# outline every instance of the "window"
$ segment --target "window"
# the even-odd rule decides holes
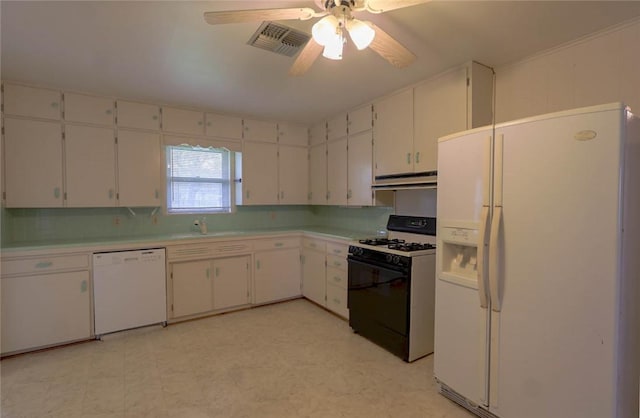
[[[200,213],[231,212],[231,184],[230,151],[223,149],[205,148],[186,146],[167,146],[167,213]]]

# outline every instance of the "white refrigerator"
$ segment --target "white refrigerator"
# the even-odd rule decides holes
[[[609,104],[534,117],[444,137],[439,140],[437,217],[438,223],[434,374],[442,394],[482,417],[519,418],[633,418],[639,417],[640,239],[640,121],[621,104]]]

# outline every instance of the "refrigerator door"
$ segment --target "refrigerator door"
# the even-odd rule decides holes
[[[494,220],[491,247],[498,252],[491,255],[492,313],[491,340],[490,411],[502,418],[573,417],[589,418],[615,417],[616,375],[616,306],[618,273],[621,134],[624,114],[620,108],[597,112],[592,108],[588,113],[564,112],[496,127],[495,146],[496,152],[494,177]]]
[[[482,283],[482,273],[485,269],[482,257],[489,218],[491,149],[492,145],[492,129],[479,129],[456,136],[448,136],[440,140],[438,151],[438,197],[437,202],[438,224],[438,243],[436,293],[434,374],[438,380],[469,400],[479,405],[488,405],[488,322],[489,314],[486,288]]]

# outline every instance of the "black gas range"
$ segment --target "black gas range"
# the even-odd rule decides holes
[[[349,248],[348,263],[348,292],[349,324],[355,332],[390,351],[409,362],[433,352],[433,327],[435,272],[435,243],[436,219],[432,218],[391,215],[387,223],[388,237],[379,237],[352,242]]]

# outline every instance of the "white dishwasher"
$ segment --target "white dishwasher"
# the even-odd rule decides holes
[[[129,251],[94,253],[93,258],[93,280],[95,335],[100,336],[107,333],[160,323],[167,324],[166,297],[165,248]]]

